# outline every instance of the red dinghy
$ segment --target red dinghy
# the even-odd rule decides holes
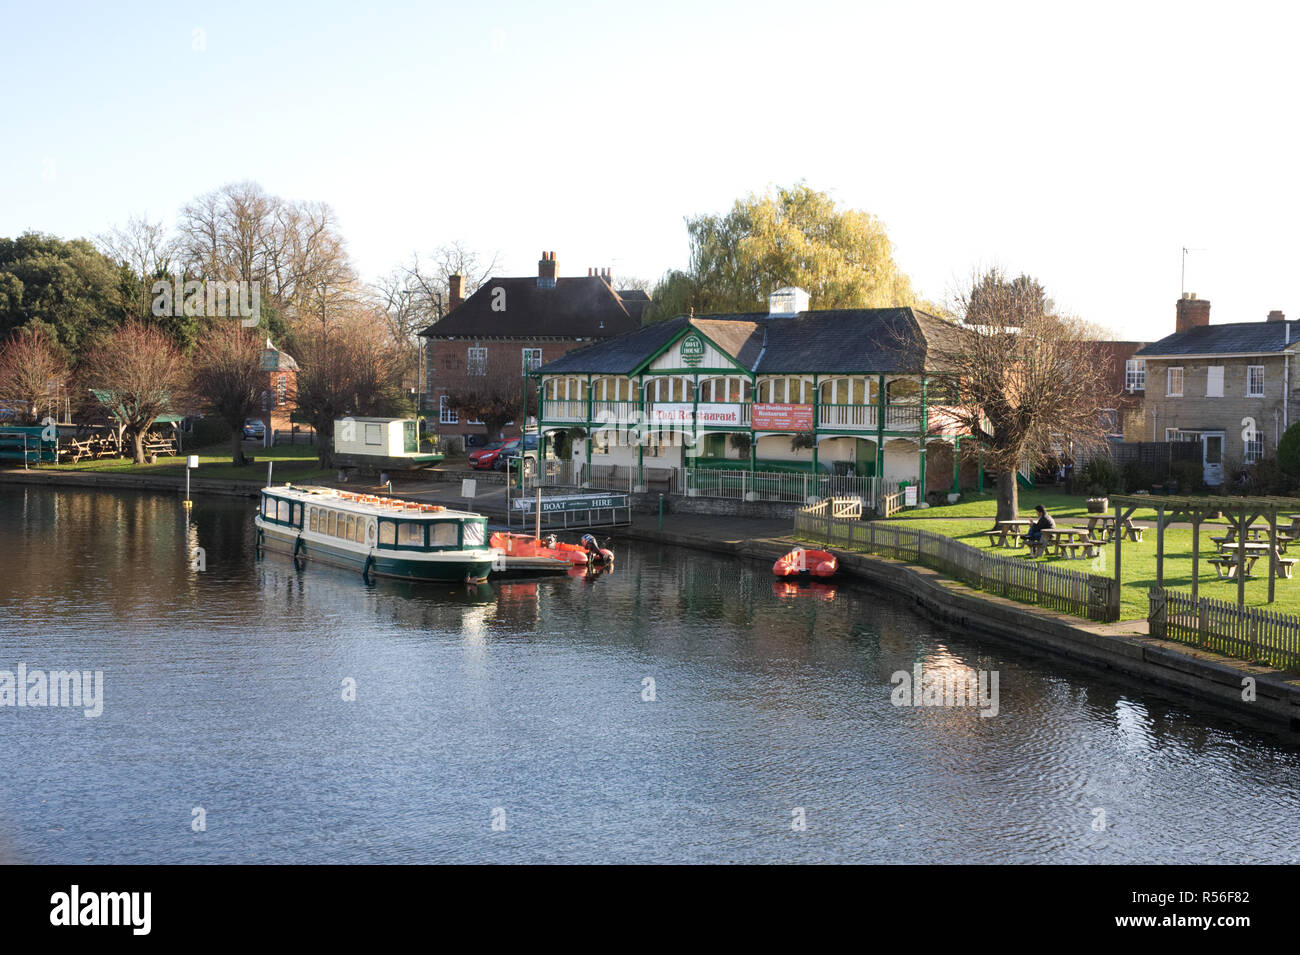
[[[780,577],[811,576],[824,578],[833,576],[837,569],[837,559],[833,554],[823,551],[797,548],[776,561],[773,567],[774,574]]]

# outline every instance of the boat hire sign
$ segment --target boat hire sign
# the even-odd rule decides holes
[[[573,495],[542,497],[541,502],[542,513],[576,512],[628,507],[628,495],[606,494],[579,494]],[[537,500],[531,497],[515,498],[514,507],[518,510],[533,512],[537,511]]]
[[[648,416],[650,426],[664,426],[675,425],[688,426],[693,423],[703,427],[743,426],[742,406],[738,404],[718,403],[708,403],[697,406],[692,403],[655,403],[649,407]]]
[[[760,403],[754,403],[752,410],[752,426],[754,430],[793,431],[813,431],[814,411],[812,404]]]

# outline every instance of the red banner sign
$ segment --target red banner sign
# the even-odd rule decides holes
[[[757,430],[790,431],[812,431],[814,426],[814,406],[809,404],[755,403],[752,407],[752,429]]]

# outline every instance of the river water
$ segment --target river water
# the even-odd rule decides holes
[[[40,862],[1078,862],[1296,862],[1300,756],[1294,739],[1224,720],[1198,704],[931,622],[895,597],[857,584],[782,592],[764,566],[667,547],[622,543],[612,575],[454,588],[363,582],[352,573],[253,554],[253,501],[200,498],[188,520],[174,496],[0,486],[0,669],[103,671],[102,714],[86,717],[86,707],[0,706],[0,860]],[[894,706],[891,675],[917,667],[931,674],[997,673],[997,716],[982,716],[980,706]]]

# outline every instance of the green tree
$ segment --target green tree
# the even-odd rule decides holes
[[[766,311],[768,294],[778,287],[793,286],[807,290],[816,309],[921,305],[907,277],[893,259],[893,247],[880,220],[867,212],[840,208],[831,197],[802,183],[739,199],[726,215],[703,215],[686,219],[691,249],[690,265],[686,271],[669,271],[656,287],[645,321],[657,321],[693,310],[699,314]]]
[[[1283,473],[1294,479],[1300,480],[1300,422],[1289,426],[1283,434],[1279,442],[1276,456],[1278,465]]]
[[[97,336],[116,327],[125,317],[118,303],[117,290],[120,274],[116,265],[85,239],[66,240],[30,231],[15,239],[0,238],[0,337],[22,327],[39,326],[48,331],[65,351],[73,355],[82,354]]]

